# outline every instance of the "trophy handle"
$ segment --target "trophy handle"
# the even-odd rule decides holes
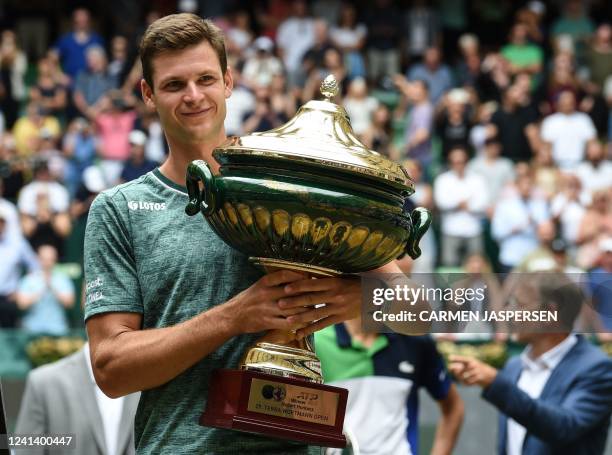
[[[419,243],[421,239],[426,232],[430,225],[432,220],[430,212],[426,209],[422,207],[416,207],[411,213],[411,217],[412,225],[410,234],[404,251],[413,259],[418,258],[421,254],[421,250],[419,246]]]
[[[190,163],[187,169],[186,180],[186,184],[189,198],[189,202],[184,211],[191,217],[199,212],[206,216],[211,215],[216,209],[216,190],[215,179],[209,166],[204,160],[195,160]],[[203,184],[203,188],[200,192],[199,185],[200,180]]]

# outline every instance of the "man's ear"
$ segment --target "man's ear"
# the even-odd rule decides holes
[[[155,103],[153,99],[153,91],[145,79],[141,79],[141,83],[140,84],[142,97],[147,108],[154,110],[156,108]]]
[[[225,88],[225,98],[229,98],[231,95],[233,88],[233,83],[234,85],[232,72],[230,67],[228,66],[226,70],[226,72],[224,76]]]

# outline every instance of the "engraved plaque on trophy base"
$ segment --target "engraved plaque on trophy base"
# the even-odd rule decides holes
[[[222,369],[213,371],[206,408],[199,421],[200,425],[244,431],[318,446],[342,448],[346,446],[346,439],[342,432],[343,422],[348,394],[346,389],[295,379],[260,373],[255,371]]]

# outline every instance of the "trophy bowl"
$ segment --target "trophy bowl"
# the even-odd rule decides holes
[[[414,192],[414,185],[404,168],[366,147],[355,137],[346,110],[330,101],[339,92],[334,76],[328,76],[320,87],[325,100],[308,102],[285,124],[273,130],[230,139],[213,151],[213,157],[221,165],[216,176],[204,160],[196,160],[188,165],[186,180],[189,202],[185,210],[191,216],[201,213],[212,228],[221,239],[267,270],[288,269],[308,272],[312,277],[335,276],[364,272],[377,268],[406,253],[413,258],[420,256],[419,241],[431,222],[428,210],[419,207],[407,214],[404,201]],[[320,363],[308,338],[297,341],[293,333],[272,331],[244,354],[239,370],[218,370],[213,373],[209,398],[199,424],[253,432],[331,447],[343,447],[346,443],[342,428],[347,396],[347,390],[322,384]]]
[[[228,168],[222,165],[220,176],[214,176],[203,160],[190,163],[188,184],[192,210],[200,210],[216,233],[229,245],[246,254],[259,264],[314,272],[323,275],[364,272],[381,266],[406,252],[412,256],[418,256],[418,238],[427,214],[420,210],[413,211],[412,215],[403,213],[403,199],[351,180],[342,180],[318,171],[299,175],[289,169],[249,166]],[[201,180],[205,190],[201,192],[197,186]]]

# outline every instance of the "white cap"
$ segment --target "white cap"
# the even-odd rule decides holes
[[[147,138],[146,134],[143,132],[139,130],[132,130],[129,134],[129,142],[130,144],[142,146],[146,144]]]
[[[268,37],[264,36],[260,36],[254,41],[253,46],[256,50],[262,50],[268,52],[272,52],[274,45],[273,41]]]
[[[94,193],[98,193],[106,189],[107,187],[104,177],[101,170],[95,166],[89,166],[84,170],[82,178],[84,185],[88,191]]]

